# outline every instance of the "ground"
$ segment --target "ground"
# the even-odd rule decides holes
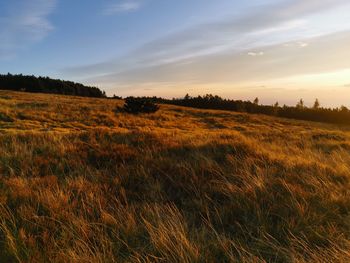
[[[0,262],[325,262],[348,262],[350,254],[350,127],[290,120],[265,116],[221,111],[199,110],[165,105],[155,114],[130,115],[116,110],[124,102],[115,100],[86,98],[0,91]]]

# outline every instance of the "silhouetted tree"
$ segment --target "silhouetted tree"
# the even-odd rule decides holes
[[[340,109],[341,112],[349,112],[348,108],[342,105]]]
[[[122,99],[122,97],[121,96],[117,96],[115,93],[112,98],[115,99]]]
[[[316,99],[313,106],[313,109],[319,109],[320,108],[320,104],[318,99]]]
[[[300,109],[302,109],[306,106],[304,106],[304,102],[303,99],[299,99],[301,100],[297,103],[296,107]]]
[[[255,98],[253,103],[256,105],[260,104],[259,103],[259,98],[257,97]]]

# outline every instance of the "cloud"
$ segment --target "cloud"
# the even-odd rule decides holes
[[[137,10],[142,6],[141,2],[128,0],[128,1],[123,2],[119,3],[114,3],[110,5],[104,10],[104,14],[107,15],[111,15],[119,13],[136,11]]]
[[[308,43],[304,42],[298,42],[297,45],[298,43],[299,47],[304,48],[304,47],[308,47],[310,45]]]
[[[0,59],[15,56],[17,51],[45,38],[49,32],[53,30],[53,26],[48,19],[48,17],[53,11],[57,0],[14,0],[6,7],[8,8],[2,10],[3,13],[0,19]]]
[[[309,43],[301,41],[296,41],[298,42],[290,42],[283,44],[285,47],[291,47],[295,48],[293,47],[305,48],[309,46]]]
[[[303,74],[309,74],[333,71],[350,67],[350,51],[347,44],[350,43],[350,31],[346,31],[319,37],[304,40],[312,45],[312,49],[307,49],[296,46],[287,49],[281,44],[262,47],[265,51],[263,56],[258,52],[251,52],[251,56],[261,56],[258,60],[252,60],[244,53],[236,53],[231,50],[225,50],[221,52],[198,57],[194,60],[185,59],[179,62],[175,61],[170,63],[136,68],[104,75],[95,78],[94,81],[109,86],[114,85],[126,88],[136,87],[148,83],[152,83],[156,86],[166,84],[175,86],[179,83],[195,84],[236,83],[246,83],[252,81],[262,81],[283,78]],[[192,63],[184,63],[189,60]]]
[[[125,56],[93,65],[88,65],[75,68],[67,68],[64,73],[82,77],[88,76],[88,80],[99,84],[111,86],[115,85],[130,88],[134,85],[141,85],[142,83],[163,84],[169,85],[179,83],[234,81],[241,81],[254,78],[267,78],[297,74],[302,68],[308,72],[326,69],[320,65],[313,66],[313,60],[324,63],[329,68],[344,66],[345,61],[338,56],[339,64],[333,59],[326,46],[322,45],[322,41],[333,40],[327,43],[335,48],[341,46],[337,39],[341,37],[318,28],[314,29],[308,24],[308,18],[350,3],[346,0],[287,0],[276,4],[261,6],[248,10],[241,15],[188,28],[182,31],[168,35],[141,46]],[[349,43],[348,33],[345,33],[344,43]],[[335,54],[347,52],[334,49]],[[261,57],[253,61],[249,56]],[[333,63],[327,63],[326,58],[330,59]],[[315,38],[315,36],[324,36],[324,38]],[[312,49],[307,47],[315,44]],[[255,52],[251,50],[265,50]],[[315,53],[317,50],[322,53]],[[309,40],[306,36],[311,36]],[[290,48],[286,49],[289,44]]]
[[[259,56],[263,56],[264,54],[264,52],[248,52],[248,56],[254,56],[252,57]]]

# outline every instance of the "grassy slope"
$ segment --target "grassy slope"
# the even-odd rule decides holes
[[[350,233],[350,130],[335,126],[220,111],[204,111],[164,105],[157,114],[134,116],[114,112],[117,101],[48,95],[0,92],[0,257],[3,261],[44,262],[265,262],[348,262]]]

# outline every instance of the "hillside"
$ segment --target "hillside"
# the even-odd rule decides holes
[[[115,111],[117,105],[122,105],[123,101],[0,91],[0,261],[7,262],[305,262],[348,262],[350,255],[350,130],[348,126],[337,126],[258,115],[210,110],[201,110],[165,105],[155,114],[137,116]]]

